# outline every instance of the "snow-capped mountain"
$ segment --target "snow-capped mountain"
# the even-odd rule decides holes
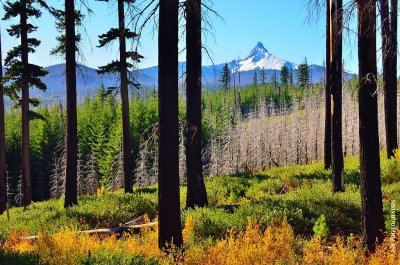
[[[261,42],[258,42],[254,48],[252,49],[250,53],[245,59],[233,61],[231,64],[234,66],[232,70],[236,72],[242,72],[265,69],[266,70],[280,70],[285,64],[289,68],[296,68],[296,65],[292,63],[282,59],[276,57],[270,53],[268,51]]]
[[[269,83],[275,74],[279,80],[281,68],[285,65],[292,71],[296,80],[296,73],[298,66],[298,64],[276,57],[267,50],[261,42],[258,42],[250,52],[249,55],[242,59],[233,60],[227,63],[232,73],[232,79],[237,79],[236,82],[240,86],[251,84],[253,81],[254,73],[259,74],[262,69],[265,73],[266,81]],[[217,64],[219,65],[203,66],[203,84],[207,85],[212,84],[216,84],[220,79],[220,74],[224,65],[225,64]],[[324,79],[325,73],[325,67],[313,64],[309,65],[310,69],[310,78],[312,83],[317,83]],[[345,72],[345,78],[347,79],[351,78],[351,74]],[[239,80],[239,71],[240,73],[240,83]]]

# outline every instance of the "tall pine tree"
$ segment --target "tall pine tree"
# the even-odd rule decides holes
[[[34,38],[29,38],[28,34],[36,31],[37,27],[27,22],[30,17],[40,18],[41,14],[40,7],[48,8],[44,1],[38,0],[21,0],[19,1],[7,1],[4,5],[5,14],[2,20],[8,20],[14,18],[19,18],[19,24],[13,24],[7,31],[9,35],[20,39],[20,44],[9,51],[4,61],[7,71],[4,78],[4,82],[11,84],[4,87],[22,110],[21,156],[22,166],[22,192],[23,196],[22,203],[25,207],[32,202],[32,190],[30,166],[30,139],[29,120],[38,116],[34,112],[30,111],[29,104],[36,106],[39,104],[39,100],[30,98],[29,93],[29,87],[35,87],[46,91],[46,85],[39,79],[48,73],[42,67],[29,63],[29,53],[34,53],[36,49],[40,44],[40,41]]]
[[[132,68],[134,63],[139,61],[142,57],[137,52],[131,51],[128,52],[126,46],[126,39],[135,39],[138,35],[125,27],[125,11],[124,2],[132,2],[130,1],[118,0],[118,15],[119,27],[110,29],[107,33],[99,36],[99,41],[100,43],[98,47],[103,47],[118,39],[119,41],[119,61],[114,61],[104,66],[99,67],[98,74],[113,73],[119,73],[120,77],[120,86],[119,86],[121,95],[122,115],[123,139],[123,158],[124,180],[124,184],[125,192],[129,193],[133,193],[133,183],[134,177],[133,173],[134,163],[132,149],[131,130],[130,126],[129,103],[129,95],[128,90],[129,84],[137,87],[138,85],[128,79],[128,70]],[[100,1],[104,1],[109,2],[109,0],[97,0]],[[109,91],[116,89],[114,88],[109,88]],[[132,63],[128,62],[128,58],[132,61]]]

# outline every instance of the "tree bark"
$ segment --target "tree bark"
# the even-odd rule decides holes
[[[0,214],[4,212],[7,208],[7,182],[6,159],[6,154],[5,149],[6,145],[5,132],[5,126],[4,103],[4,90],[2,80],[3,80],[2,61],[1,32],[0,35]]]
[[[159,238],[158,243],[160,248],[164,249],[170,244],[180,247],[182,246],[182,234],[180,210],[179,175],[179,132],[178,109],[178,0],[160,0],[159,7],[159,37],[158,41],[159,61],[159,77],[158,81],[159,95],[159,166],[158,184],[159,220]]]
[[[69,207],[77,204],[77,125],[77,114],[76,91],[76,56],[75,15],[74,0],[65,0],[65,13],[66,35],[66,80],[67,122],[66,145],[66,173],[65,196],[64,206]]]
[[[330,24],[331,20],[330,15],[330,0],[326,0],[327,5],[326,6],[326,62],[325,85],[325,124],[324,147],[324,163],[325,169],[331,168],[332,164],[332,156],[331,135],[331,77],[331,64],[330,35],[331,34],[330,29],[331,25]]]
[[[28,44],[27,13],[27,0],[21,0],[21,12],[20,16],[21,32],[21,61],[23,66],[22,73],[22,101],[21,105],[22,111],[22,126],[21,149],[22,173],[22,188],[23,198],[22,202],[23,206],[27,206],[31,203],[32,199],[32,190],[30,168],[30,159],[29,140],[30,136],[29,119],[29,86],[28,69],[29,65],[28,56]]]
[[[119,39],[120,49],[120,68],[121,90],[122,117],[123,135],[123,153],[125,192],[128,193],[133,193],[133,158],[132,154],[131,133],[130,123],[129,106],[128,80],[127,71],[126,41],[125,31],[126,33],[125,25],[124,2],[123,0],[118,0],[118,7],[119,27],[120,35]]]
[[[186,53],[187,59],[186,63],[187,101],[187,123],[186,146],[187,182],[187,198],[186,207],[193,207],[197,206],[202,207],[208,204],[206,189],[204,181],[202,166],[201,145],[201,137],[202,133],[201,122],[202,118],[201,99],[202,72],[201,68],[202,60],[201,22],[201,0],[187,0],[186,5]]]
[[[360,145],[360,162],[361,184],[362,210],[362,222],[363,242],[371,253],[375,250],[375,243],[383,241],[384,222],[382,204],[382,198],[380,169],[378,122],[377,91],[377,70],[376,47],[376,0],[358,0],[358,48],[359,70],[359,123]]]
[[[382,44],[383,82],[384,80],[384,102],[385,114],[387,157],[390,158],[394,155],[394,150],[398,148],[397,135],[397,4],[397,0],[391,0],[391,11],[389,14],[389,0],[380,0],[381,6]]]
[[[331,56],[330,67],[332,79],[331,95],[332,99],[332,114],[331,127],[332,131],[331,135],[332,155],[332,172],[333,192],[343,192],[344,190],[343,170],[344,164],[343,158],[342,135],[342,47],[343,17],[342,0],[331,0]]]

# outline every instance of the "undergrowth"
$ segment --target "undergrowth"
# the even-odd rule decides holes
[[[324,169],[322,163],[313,163],[309,165],[275,168],[259,173],[206,178],[206,184],[210,206],[206,208],[185,209],[186,186],[181,186],[181,197],[182,219],[184,230],[185,251],[175,255],[181,255],[185,264],[269,264],[273,262],[287,264],[394,264],[389,237],[376,253],[367,258],[360,245],[361,225],[360,221],[361,211],[359,188],[359,160],[355,157],[345,158],[345,192],[334,194],[331,190],[330,171]],[[79,205],[64,210],[63,205],[63,198],[39,203],[34,203],[26,208],[12,208],[9,212],[9,221],[6,213],[0,216],[0,264],[170,264],[174,262],[173,258],[160,252],[157,247],[157,230],[147,229],[136,235],[125,235],[119,239],[115,237],[95,237],[77,233],[77,231],[102,227],[118,226],[137,217],[145,215],[151,220],[156,220],[157,212],[157,186],[146,187],[136,188],[133,194],[125,194],[121,191],[111,192],[103,189],[95,195],[79,197]],[[399,158],[388,161],[382,153],[381,160],[383,202],[387,228],[390,228],[390,207],[392,200],[400,201],[400,183],[392,175],[400,174],[398,169]],[[29,235],[40,235],[37,242],[24,241],[19,239]],[[395,217],[400,218],[398,205]]]

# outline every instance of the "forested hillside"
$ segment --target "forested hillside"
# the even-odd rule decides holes
[[[276,88],[271,84],[267,84],[204,93],[202,101],[203,125],[202,135],[203,169],[207,175],[220,175],[255,172],[277,166],[297,164],[308,164],[312,161],[321,161],[323,154],[323,146],[320,142],[323,130],[323,109],[319,102],[323,95],[322,84],[312,85],[306,89],[296,86],[281,90],[281,84]],[[95,97],[86,97],[78,108],[79,163],[79,194],[95,193],[101,185],[115,191],[124,186],[121,178],[122,150],[122,129],[119,97],[114,94],[106,94],[105,90],[99,89]],[[65,105],[60,104],[37,107],[35,111],[43,117],[31,122],[31,149],[33,197],[35,201],[57,198],[63,194],[65,158],[65,143],[64,134],[66,123]],[[156,126],[158,119],[157,96],[155,91],[146,95],[134,95],[130,101],[131,110],[130,119],[135,161],[135,171],[139,177],[136,184],[140,186],[154,184],[157,165],[157,141]],[[12,109],[6,111],[5,120],[7,124],[6,139],[6,152],[7,158],[10,200],[17,205],[20,191],[20,157],[18,153],[20,145],[20,111]],[[358,154],[358,138],[355,123],[357,109],[354,83],[348,82],[346,86],[345,123],[345,156]],[[183,129],[185,125],[185,98],[180,98],[181,145],[180,166],[181,177],[184,182],[185,162],[185,151]],[[384,135],[382,131],[382,151],[384,148]]]

